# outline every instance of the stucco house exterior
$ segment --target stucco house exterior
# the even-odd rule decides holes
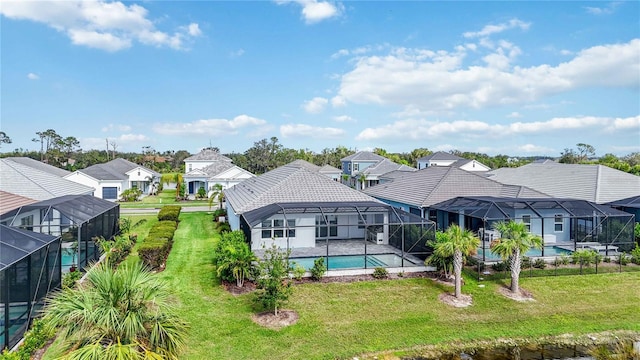
[[[160,178],[160,174],[152,170],[124,159],[118,158],[105,163],[93,165],[77,171],[65,176],[65,179],[90,187],[94,189],[94,196],[103,199],[113,201],[120,199],[122,192],[132,188],[137,188],[141,190],[143,194],[149,194],[154,183],[159,182]]]
[[[233,164],[231,159],[221,154],[217,151],[209,149],[205,149],[196,154],[185,159],[185,173],[183,177],[187,187],[186,195],[191,196],[195,196],[200,188],[204,188],[209,193],[215,184],[220,184],[223,189],[230,188],[249,178],[256,177],[252,173]]]
[[[456,167],[466,171],[487,171],[491,170],[489,167],[475,160],[469,160],[447,152],[438,151],[430,155],[418,159],[417,162],[418,170],[435,166],[445,166]]]
[[[404,165],[398,164],[384,157],[368,151],[361,151],[341,159],[342,165],[342,171],[346,178],[345,183],[353,188],[361,190],[380,183],[380,177],[385,174],[394,171],[415,171],[415,168]]]

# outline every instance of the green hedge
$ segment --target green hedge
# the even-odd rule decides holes
[[[160,210],[158,214],[158,220],[161,221],[168,220],[177,222],[179,221],[179,217],[181,210],[181,206],[177,205],[167,205],[160,209]]]
[[[161,238],[166,238],[169,242],[173,240],[174,233],[177,228],[177,224],[175,221],[171,221],[165,220],[166,221],[161,221],[157,223],[150,229],[146,239],[152,241]]]
[[[171,248],[175,231],[178,225],[176,221],[168,220],[161,220],[150,229],[148,235],[138,248],[138,254],[143,263],[152,270],[160,269],[165,262]],[[178,205],[178,213],[180,208]]]

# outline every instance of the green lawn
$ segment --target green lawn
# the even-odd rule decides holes
[[[212,228],[211,215],[203,213],[183,213],[166,269],[161,275],[175,291],[179,310],[191,326],[188,347],[183,359],[319,359],[350,358],[363,353],[407,348],[421,345],[505,337],[536,337],[569,333],[579,334],[610,330],[627,330],[640,331],[639,291],[640,273],[621,273],[581,276],[565,276],[522,279],[522,287],[532,292],[537,301],[526,303],[513,302],[497,294],[499,283],[485,282],[482,289],[472,278],[467,278],[462,292],[474,295],[474,306],[464,309],[451,308],[437,300],[438,295],[451,289],[427,279],[411,279],[349,283],[297,285],[287,308],[296,310],[300,316],[299,323],[279,331],[265,329],[252,322],[251,295],[233,296],[222,289],[211,264],[211,250],[217,237]]]
[[[211,264],[211,250],[217,238],[212,226],[211,213],[183,213],[166,269],[159,275],[168,281],[175,294],[178,310],[191,326],[186,350],[181,359],[321,359],[350,358],[365,353],[393,350],[400,352],[423,345],[455,343],[500,338],[537,338],[568,333],[582,334],[612,330],[640,331],[639,292],[640,272],[591,275],[523,278],[520,285],[534,294],[536,302],[519,303],[502,297],[496,291],[502,280],[481,283],[486,287],[480,287],[473,277],[467,277],[463,292],[474,296],[474,306],[464,309],[451,308],[436,299],[440,293],[452,291],[450,287],[435,283],[428,279],[410,279],[346,283],[296,285],[290,303],[285,307],[297,311],[300,317],[297,324],[278,331],[265,329],[253,323],[251,317],[255,312],[251,304],[251,295],[232,296],[222,288]],[[133,229],[141,242],[156,219],[155,215],[129,216],[133,224],[146,217],[146,222]],[[56,341],[43,359],[55,358],[58,346]],[[137,261],[134,255],[125,261]]]
[[[164,190],[157,195],[146,196],[139,201],[133,202],[121,202],[120,204],[121,208],[160,208],[165,205],[174,205],[176,204],[184,206],[208,206],[208,199],[198,200],[176,201],[176,194],[175,190]]]

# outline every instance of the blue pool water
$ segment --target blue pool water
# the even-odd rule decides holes
[[[403,266],[402,258],[400,256],[393,254],[379,254],[377,255],[355,255],[333,256],[328,258],[324,257],[324,258],[329,270],[343,269],[360,269],[365,268],[365,259],[366,261],[366,268],[385,267],[399,267]],[[314,262],[318,257],[307,257],[303,258],[290,258],[291,262],[299,264],[308,270],[313,268]],[[417,265],[405,259],[404,262],[404,266],[415,266]]]
[[[569,255],[573,252],[559,247],[553,246],[544,246],[544,256],[549,257],[565,255]],[[531,257],[542,257],[542,249],[530,249],[524,256]],[[491,253],[490,249],[486,249],[486,256],[486,261],[498,261],[502,260],[500,257],[492,253]],[[482,260],[485,249],[480,248],[482,249],[478,249],[477,258]]]

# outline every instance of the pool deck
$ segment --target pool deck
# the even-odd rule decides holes
[[[326,240],[316,241],[316,247],[292,248],[290,258],[333,256],[359,255],[393,254],[402,257],[402,251],[390,245],[378,244],[367,241],[365,250],[365,240],[329,240],[327,250],[327,244]],[[424,266],[424,261],[410,254],[405,253],[404,258],[408,263],[405,267],[391,268],[386,268],[389,273],[409,272],[432,271],[436,270],[431,267]],[[357,269],[329,270],[326,276],[339,276],[369,274],[373,273],[374,269],[371,268],[367,269]],[[255,250],[254,253],[261,259],[264,254],[264,250]]]

